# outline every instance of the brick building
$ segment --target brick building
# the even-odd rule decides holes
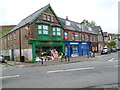
[[[37,62],[36,61],[37,52],[41,53],[43,51],[50,50],[52,48],[56,48],[59,52],[63,52],[64,50],[62,38],[63,38],[62,36],[63,30],[61,26],[60,22],[50,5],[48,5],[40,9],[24,19],[14,28],[6,35],[2,38],[3,44],[2,42],[3,55],[8,56],[8,55],[10,56],[14,54],[17,57],[23,57],[23,56],[29,60],[32,60],[33,62]],[[14,48],[15,47],[14,53],[12,49]]]
[[[68,56],[76,56],[85,55],[89,53],[89,51],[97,52],[99,51],[98,44],[98,37],[102,37],[100,31],[101,33],[100,27],[94,28],[91,27],[84,24],[72,21],[67,19],[59,18],[57,16],[50,5],[48,5],[38,10],[24,19],[15,27],[7,34],[2,38],[2,52],[4,56],[10,56],[12,59],[13,60],[15,55],[15,58],[20,57],[20,61],[21,60],[24,58],[33,61],[31,62],[36,62],[36,58],[38,55],[39,57],[41,53],[48,52],[52,49],[56,49],[59,52],[66,52]]]
[[[83,24],[69,20],[68,21],[68,16],[66,19],[60,18],[59,18],[63,25],[64,29],[64,38],[65,50],[68,56],[77,56],[86,55],[90,52],[88,51],[97,52],[98,52],[98,33],[96,33],[96,31],[92,28],[91,27],[84,24]]]

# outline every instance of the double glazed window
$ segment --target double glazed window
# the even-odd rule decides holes
[[[49,14],[47,18],[48,20],[49,21],[50,21],[50,17]]]
[[[48,25],[38,25],[38,34],[49,34],[48,31],[49,27],[48,29]]]
[[[57,27],[54,27],[52,28],[53,34],[54,35],[60,36],[61,34],[61,29]]]
[[[53,23],[54,21],[54,17],[52,15],[51,20]]]
[[[44,14],[44,20],[46,20],[47,16],[48,15]]]

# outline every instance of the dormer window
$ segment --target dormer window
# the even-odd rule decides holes
[[[65,25],[70,26],[71,24],[71,22],[67,20],[66,19]]]
[[[80,24],[76,24],[76,25],[80,30],[81,26]]]
[[[50,21],[50,15],[48,15],[47,20]]]
[[[87,28],[89,29],[87,30],[92,31],[92,28],[90,27]]]
[[[44,20],[48,20],[45,18],[47,17],[45,13],[44,15]]]

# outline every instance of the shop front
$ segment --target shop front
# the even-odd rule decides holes
[[[80,51],[79,55],[82,56],[87,55],[88,54],[90,50],[89,51],[90,43],[88,42],[81,42],[79,43],[80,47]]]
[[[93,53],[98,53],[98,43],[96,42],[91,42],[90,45],[90,51],[95,52]]]
[[[67,54],[67,56],[73,57],[77,56],[81,56],[86,55],[89,53],[89,43],[88,42],[84,42],[72,41],[73,42],[69,41],[64,42],[65,44],[65,51]]]
[[[28,42],[32,44],[32,54],[33,62],[36,62],[36,57],[40,57],[38,58],[45,57],[46,58],[51,57],[51,52],[52,50],[56,50],[58,53],[59,55],[60,52],[64,52],[64,45],[62,41],[51,41],[53,40],[49,41],[37,40],[31,40]]]

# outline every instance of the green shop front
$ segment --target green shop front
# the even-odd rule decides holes
[[[50,56],[50,50],[55,49],[59,52],[57,53],[64,52],[64,45],[63,41],[57,40],[38,40],[40,39],[36,40],[34,39],[32,40],[27,41],[30,43],[28,44],[32,44],[32,62],[36,63],[34,62],[36,62],[36,58],[37,56],[41,56],[41,53],[46,53],[46,56]]]

